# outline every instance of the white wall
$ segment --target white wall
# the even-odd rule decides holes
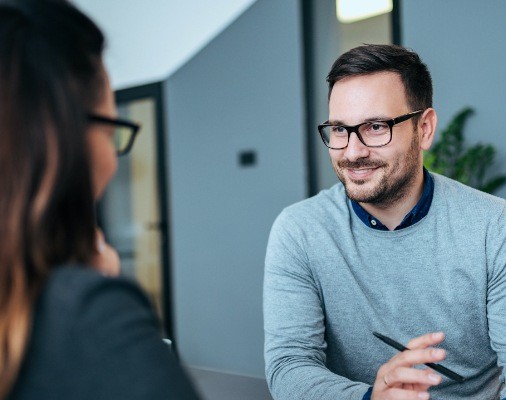
[[[113,88],[118,89],[164,80],[195,54],[250,6],[256,0],[99,0],[74,0],[74,3],[90,16],[102,29],[106,35],[108,45],[105,56],[105,61],[111,76]]]
[[[434,105],[440,117],[440,128],[444,127],[453,115],[465,106],[472,106],[476,112],[470,119],[465,131],[465,136],[471,144],[479,142],[494,144],[498,152],[495,172],[506,173],[506,128],[503,122],[506,111],[506,81],[505,77],[506,51],[506,25],[503,20],[506,15],[506,0],[488,0],[480,2],[472,0],[406,0],[401,3],[403,45],[413,48],[427,64],[432,74],[434,86]],[[496,194],[506,198],[506,187]]]

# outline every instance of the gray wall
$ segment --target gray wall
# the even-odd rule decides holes
[[[479,142],[494,144],[498,151],[496,172],[506,173],[506,129],[502,122],[506,113],[506,81],[505,77],[506,51],[506,25],[503,20],[506,15],[506,2],[502,0],[489,0],[478,2],[471,0],[406,0],[401,3],[403,44],[414,49],[428,65],[433,77],[435,93],[434,104],[440,118],[439,127],[444,127],[452,116],[465,106],[472,106],[476,112],[470,119],[465,131],[465,136],[471,144]],[[506,198],[506,188],[497,193]]]
[[[306,189],[302,72],[301,29],[298,2],[291,0],[259,0],[236,21],[166,82],[168,121],[168,149],[172,251],[171,255],[174,269],[174,286],[176,342],[183,362],[189,366],[260,377],[264,375],[263,348],[262,291],[264,255],[269,231],[273,221],[282,208],[305,197]],[[257,164],[250,167],[239,167],[238,153],[250,150],[256,152]]]

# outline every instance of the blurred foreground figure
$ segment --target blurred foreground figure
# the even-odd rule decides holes
[[[95,226],[94,206],[117,168],[116,156],[127,153],[133,143],[138,125],[118,118],[109,81],[102,63],[103,35],[93,22],[66,1],[34,0],[30,1],[0,1],[0,187],[0,399],[198,399],[193,388],[166,345],[162,342],[158,322],[146,297],[133,283],[109,276],[119,274],[119,264],[116,252],[105,242]],[[126,128],[126,136],[118,137],[117,127]]]

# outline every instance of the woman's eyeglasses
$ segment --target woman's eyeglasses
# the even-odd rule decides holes
[[[89,121],[111,125],[115,127],[113,140],[117,155],[120,156],[127,154],[132,147],[136,136],[140,128],[139,124],[124,119],[110,118],[90,113],[86,115]]]

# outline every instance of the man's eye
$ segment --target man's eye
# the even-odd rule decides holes
[[[342,134],[347,132],[345,128],[341,126],[332,126],[331,128],[331,132],[334,133],[338,134]]]
[[[367,131],[371,132],[372,133],[381,133],[387,130],[388,130],[388,126],[386,123],[380,122],[373,122],[369,124],[367,124]]]

